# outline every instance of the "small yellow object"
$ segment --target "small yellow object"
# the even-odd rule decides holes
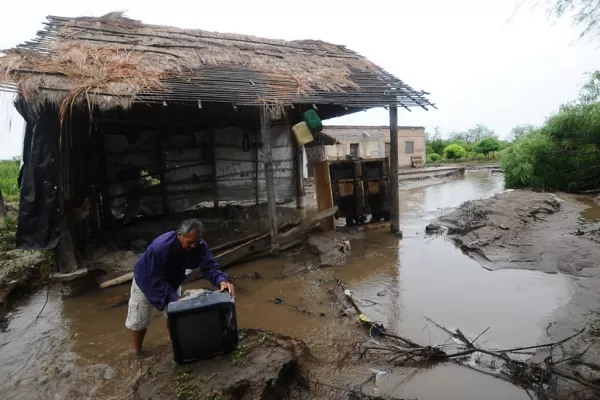
[[[299,145],[303,145],[311,142],[314,140],[313,136],[306,122],[301,122],[291,127],[295,135]]]
[[[361,315],[360,313],[359,318],[362,322],[370,322],[370,321],[366,315],[362,314]]]

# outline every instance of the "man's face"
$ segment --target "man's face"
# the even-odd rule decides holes
[[[180,233],[178,236],[179,241],[183,249],[187,251],[191,251],[196,248],[199,244],[202,238],[200,234],[198,234],[196,230],[192,230],[192,231],[184,235]]]

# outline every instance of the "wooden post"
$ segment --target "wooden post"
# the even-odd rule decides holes
[[[68,211],[66,206],[67,190],[70,186],[72,176],[69,172],[71,166],[70,149],[70,144],[65,137],[65,128],[61,127],[59,132],[60,138],[59,142],[58,161],[59,168],[58,177],[58,186],[59,206],[58,213],[60,220],[60,239],[57,247],[55,251],[59,272],[64,273],[70,273],[77,270],[77,263],[74,250],[74,246],[69,224],[67,220],[68,216]],[[70,123],[65,125],[70,129]],[[66,121],[71,120],[68,117]]]
[[[277,251],[278,247],[277,238],[277,221],[276,198],[274,174],[274,168],[272,159],[271,136],[271,123],[269,113],[265,106],[261,106],[260,112],[261,118],[261,137],[263,145],[263,154],[266,183],[268,210],[270,221],[270,233],[272,250]]]
[[[169,214],[168,194],[168,190],[165,177],[165,162],[166,156],[164,146],[165,139],[159,125],[157,125],[157,130],[159,143],[158,148],[158,157],[160,180],[160,187],[162,200],[163,212],[164,216]]]
[[[255,132],[255,141],[254,145],[255,149],[255,191],[256,207],[257,217],[260,221],[261,216],[260,207],[260,182],[259,175],[260,171],[259,164],[259,150],[260,138],[261,132]]]
[[[396,106],[389,106],[390,124],[390,173],[389,173],[391,197],[391,204],[390,215],[391,219],[390,228],[392,233],[401,234],[400,227],[399,193],[398,180],[398,167],[399,159],[398,154],[399,150],[398,135],[398,115]]]
[[[101,224],[101,228],[112,228],[114,219],[112,213],[109,185],[108,184],[107,169],[106,146],[106,137],[104,133],[97,130],[95,131],[96,143],[96,148],[98,156],[98,169],[96,172],[97,181],[100,185],[100,191],[102,211]]]
[[[323,211],[333,207],[333,199],[329,165],[329,160],[314,164],[314,172],[318,210]],[[322,220],[320,227],[321,226],[326,231],[334,230],[334,216]]]
[[[296,203],[298,209],[305,209],[305,192],[303,172],[304,165],[303,150],[303,146],[295,142],[296,158],[295,156],[296,172]]]
[[[211,142],[212,164],[212,178],[213,198],[214,210],[218,210],[219,206],[218,199],[217,188],[218,184],[217,179],[217,168],[216,145],[216,133],[214,129],[211,132]]]

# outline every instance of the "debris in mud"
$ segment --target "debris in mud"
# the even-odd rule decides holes
[[[320,234],[311,235],[308,239],[308,248],[310,252],[318,256],[318,264],[316,268],[323,268],[343,264],[351,250],[351,242],[342,233],[333,231]]]
[[[253,273],[248,273],[231,276],[231,279],[235,281],[235,280],[248,279],[252,279],[256,280],[258,279],[262,279],[262,277],[260,273],[256,272],[251,272]]]
[[[50,272],[50,263],[45,254],[39,251],[27,251],[16,249],[0,253],[0,307],[4,307],[13,293],[15,293],[20,288],[24,288],[36,281],[40,283],[47,281],[49,270]],[[43,268],[46,264],[47,268]]]
[[[427,233],[436,233],[442,231],[442,227],[438,224],[436,223],[431,223],[426,226],[425,231]]]
[[[563,365],[577,358],[563,352],[563,346],[583,334],[584,328],[563,339],[545,344],[497,350],[482,347],[475,344],[490,328],[484,330],[471,340],[459,329],[451,330],[427,318],[430,323],[447,333],[456,343],[448,341],[440,345],[422,345],[388,330],[381,324],[371,321],[363,312],[354,299],[351,291],[346,289],[339,281],[334,293],[338,287],[342,290],[337,291],[355,311],[361,325],[365,327],[370,339],[349,351],[345,358],[347,361],[354,353],[359,361],[369,359],[376,361],[378,366],[389,364],[389,369],[400,367],[422,367],[425,363],[450,362],[510,382],[524,389],[532,399],[536,396],[539,400],[563,398],[558,395],[566,384],[585,398],[598,398],[600,394],[600,382],[566,370]],[[524,355],[534,354],[529,360],[524,360]]]

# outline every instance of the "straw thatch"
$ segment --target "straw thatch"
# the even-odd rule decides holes
[[[421,92],[415,91],[365,58],[343,47],[319,41],[286,41],[143,24],[116,12],[97,18],[66,18],[50,16],[35,40],[6,51],[0,62],[0,89],[16,91],[26,101],[34,106],[47,102],[62,105],[62,111],[78,102],[106,109],[117,107],[127,108],[135,101],[162,101],[227,102],[238,104],[333,104],[349,107],[362,108],[394,104],[407,107],[432,105]]]

